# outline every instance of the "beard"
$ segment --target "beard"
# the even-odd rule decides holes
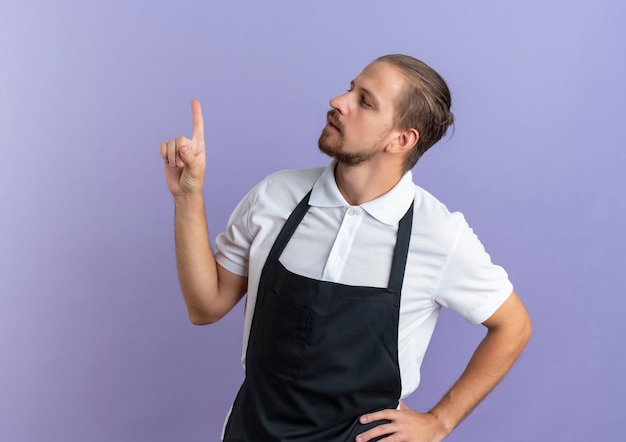
[[[367,151],[357,152],[345,152],[344,147],[344,142],[343,127],[336,116],[336,111],[332,110],[328,112],[328,120],[337,130],[325,126],[318,140],[318,146],[320,151],[341,163],[351,166],[355,166],[369,160],[375,156],[377,152],[373,148]]]

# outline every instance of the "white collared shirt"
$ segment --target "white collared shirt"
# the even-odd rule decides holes
[[[494,313],[512,292],[512,285],[504,269],[492,263],[488,254],[461,214],[449,212],[446,207],[430,194],[413,183],[411,171],[407,172],[393,189],[376,199],[359,206],[349,206],[338,189],[334,177],[334,161],[326,168],[284,171],[270,175],[251,190],[239,204],[231,216],[226,230],[216,238],[217,260],[221,266],[232,272],[249,278],[246,311],[244,321],[243,364],[260,275],[270,249],[287,218],[301,199],[311,189],[310,208],[281,255],[280,261],[291,272],[307,277],[350,285],[387,287],[399,221],[415,200],[415,206],[410,246],[401,299],[398,345],[403,397],[407,396],[419,386],[421,363],[442,306],[452,309],[472,323],[481,323]]]

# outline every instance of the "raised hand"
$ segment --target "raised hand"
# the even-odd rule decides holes
[[[160,153],[165,165],[166,182],[171,193],[175,197],[197,194],[201,194],[206,166],[206,151],[204,139],[204,124],[200,102],[196,98],[191,102],[192,114],[192,139],[181,136],[160,144]]]

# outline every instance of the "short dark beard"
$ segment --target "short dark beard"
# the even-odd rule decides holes
[[[319,150],[325,154],[335,159],[339,162],[347,165],[354,166],[364,162],[372,158],[377,153],[373,152],[347,153],[342,151],[343,143],[343,134],[340,129],[344,129],[336,119],[332,120],[331,119],[333,111],[329,111],[329,120],[334,126],[333,121],[336,123],[339,130],[338,136],[340,137],[336,145],[331,144],[330,139],[332,135],[329,129],[325,127],[322,132],[319,138],[318,143]]]
[[[318,143],[319,150],[323,153],[335,159],[339,162],[351,166],[355,166],[371,159],[376,155],[376,151],[362,152],[352,152],[354,153],[343,152],[343,133],[336,134],[340,137],[335,145],[331,144],[330,139],[332,135],[329,129],[325,127],[322,132],[319,138]]]
[[[355,166],[369,160],[376,155],[376,152],[370,152],[350,153],[342,152],[341,148],[337,148],[327,143],[327,137],[323,132],[318,142],[319,150],[323,153],[346,165]]]

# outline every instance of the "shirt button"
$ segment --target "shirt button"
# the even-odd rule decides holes
[[[354,209],[350,209],[348,212],[348,214],[352,216],[356,214],[355,210]]]
[[[335,255],[334,260],[336,262],[337,262],[341,261],[341,257],[339,255]]]

